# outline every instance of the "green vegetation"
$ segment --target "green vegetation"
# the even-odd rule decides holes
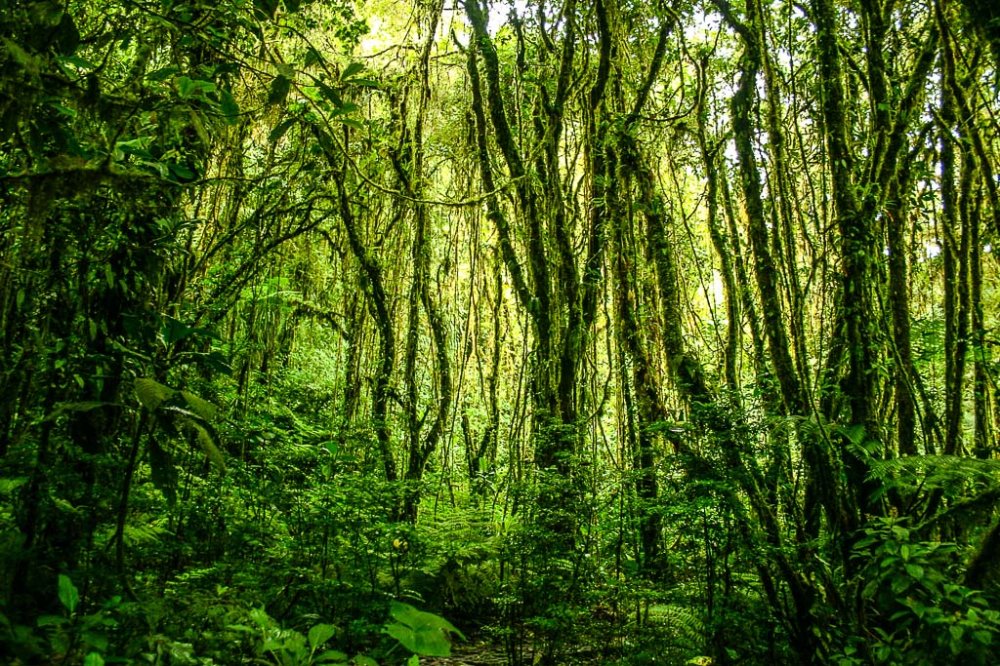
[[[0,660],[5,664],[303,665],[484,664],[992,664],[1000,650],[1000,422],[996,245],[1000,240],[1000,53],[997,12],[987,0],[749,0],[498,2],[483,0],[0,0]]]

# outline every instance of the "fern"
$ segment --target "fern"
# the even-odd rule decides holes
[[[948,455],[926,455],[924,456],[911,456],[879,461],[872,461],[870,475],[871,479],[900,486],[922,486],[926,489],[943,489],[963,485],[971,481],[975,481],[987,486],[994,486],[1000,483],[1000,460],[988,460]]]
[[[704,625],[699,615],[686,606],[671,604],[653,604],[647,610],[649,623],[664,626],[673,630],[678,637],[687,641],[694,642],[701,640],[704,635]]]

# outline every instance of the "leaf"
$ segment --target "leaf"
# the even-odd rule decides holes
[[[79,594],[77,589],[73,584],[70,578],[63,574],[59,574],[58,579],[58,597],[63,606],[69,613],[73,613],[77,607],[79,602]]]
[[[176,80],[179,95],[183,99],[187,99],[197,95],[215,91],[215,84],[209,81],[194,79],[184,76],[179,76]]]
[[[21,46],[7,38],[0,39],[5,46],[12,59],[30,73],[34,74],[38,74],[40,70],[38,59],[27,52]]]
[[[255,13],[259,19],[273,19],[279,4],[279,0],[254,0],[253,4],[255,11]]]
[[[346,82],[360,87],[373,88],[379,88],[380,84],[377,80],[368,78],[359,78],[355,77]]]
[[[348,658],[345,653],[333,650],[327,650],[314,657],[313,662],[316,663],[331,663],[346,664]]]
[[[62,626],[69,622],[70,620],[64,617],[51,615],[40,615],[36,621],[36,627],[42,628],[52,626]]]
[[[0,478],[0,496],[7,495],[11,493],[19,487],[28,482],[28,477],[15,477],[11,478]]]
[[[146,79],[156,82],[161,82],[170,78],[181,70],[175,66],[170,66],[158,69],[146,75]]]
[[[119,403],[96,401],[82,401],[80,402],[73,402],[57,403],[53,412],[44,418],[42,422],[49,422],[54,420],[61,415],[67,412],[86,412],[105,407],[122,407]]]
[[[357,62],[352,62],[346,67],[341,76],[341,80],[345,80],[359,73],[364,70],[365,66],[361,63]]]
[[[437,615],[418,610],[410,605],[393,601],[390,607],[390,615],[398,622],[385,626],[386,633],[395,638],[405,647],[413,653],[424,656],[450,656],[451,646],[449,638],[452,633],[464,638],[460,631],[449,622]]]
[[[104,666],[105,662],[102,656],[95,652],[91,652],[84,658],[83,666]]]
[[[186,390],[181,390],[180,393],[187,403],[193,412],[202,418],[208,421],[214,420],[218,415],[218,407],[210,402]]]
[[[353,664],[356,666],[379,666],[377,662],[373,659],[369,657],[362,655],[356,655],[353,660]]]
[[[189,182],[193,180],[197,177],[197,174],[185,165],[177,163],[170,163],[166,165],[170,173],[177,182]]]
[[[79,31],[72,18],[67,12],[63,12],[61,19],[55,31],[55,44],[58,54],[65,56],[70,56],[75,52],[79,45],[81,37]]]
[[[269,104],[276,104],[283,103],[288,96],[291,86],[291,80],[286,76],[279,74],[272,82],[269,89],[267,100]]]
[[[223,456],[216,443],[216,437],[213,429],[204,419],[195,413],[175,406],[164,407],[164,411],[178,415],[182,424],[194,433],[197,442],[210,461],[219,471],[224,473],[226,468]]]
[[[343,107],[344,103],[338,92],[330,86],[320,82],[318,85],[323,95],[337,107]]]
[[[335,109],[331,112],[331,116],[335,116],[342,115],[354,112],[358,110],[358,107],[355,103],[348,102]]]
[[[220,94],[220,108],[227,121],[230,125],[236,123],[240,114],[240,107],[229,90],[223,89]]]
[[[176,391],[150,378],[139,378],[135,380],[135,392],[142,405],[149,410],[154,411],[159,408],[162,403],[175,395]]]
[[[336,632],[336,628],[332,625],[328,624],[317,624],[310,629],[308,633],[308,639],[311,649],[315,650],[323,645],[333,637]]]
[[[295,118],[290,118],[278,124],[271,132],[269,136],[269,142],[272,144],[276,144],[295,123],[297,119]]]

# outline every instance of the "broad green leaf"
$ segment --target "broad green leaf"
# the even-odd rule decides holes
[[[310,629],[308,633],[308,640],[311,648],[315,650],[323,645],[333,637],[336,632],[335,626],[328,624],[317,624]]]
[[[135,392],[142,405],[149,410],[154,411],[159,408],[162,403],[175,395],[176,391],[150,378],[139,378],[135,380]]]
[[[341,76],[342,79],[345,80],[359,73],[364,70],[365,66],[361,63],[357,62],[352,62],[346,67]]]
[[[194,433],[197,442],[212,464],[221,472],[225,472],[226,467],[223,456],[216,443],[217,439],[213,429],[204,419],[194,412],[175,406],[164,407],[164,411],[175,414],[180,417],[180,422]]]
[[[68,618],[60,616],[48,615],[40,615],[36,621],[36,626],[40,628],[44,627],[64,625],[70,621]]]
[[[362,655],[356,655],[353,660],[353,664],[356,666],[379,666],[377,661],[369,657]]]
[[[151,81],[158,82],[164,81],[172,77],[181,70],[175,66],[169,66],[158,69],[146,74],[146,78]]]
[[[102,656],[95,652],[91,652],[85,657],[84,662],[84,666],[104,666],[105,662]]]
[[[230,91],[223,89],[220,93],[220,108],[227,121],[231,124],[237,122],[240,111],[239,106],[232,95]]]
[[[272,82],[269,89],[267,100],[269,104],[279,104],[284,102],[288,95],[291,87],[291,81],[288,77],[279,74]]]
[[[273,19],[279,4],[279,0],[254,0],[253,5],[258,18],[263,19]]]
[[[186,390],[182,390],[180,393],[187,403],[193,412],[202,418],[208,421],[214,420],[218,415],[218,408],[210,402]]]
[[[354,112],[358,110],[358,105],[348,102],[335,109],[331,112],[331,116],[336,116],[350,113]]]
[[[349,80],[348,83],[358,86],[368,88],[379,88],[380,84],[377,80],[368,78],[355,77]]]
[[[61,19],[55,31],[55,45],[60,55],[69,56],[75,52],[79,45],[81,36],[75,23],[69,13],[63,12]]]
[[[186,76],[181,76],[176,79],[179,94],[182,99],[187,99],[199,94],[211,92],[215,91],[215,84],[209,81],[193,79]]]
[[[330,86],[319,82],[318,86],[324,97],[333,103],[337,107],[343,107],[344,103],[338,92]]]
[[[347,664],[348,658],[346,654],[342,652],[334,650],[328,650],[317,655],[313,658],[314,663],[324,663]]]
[[[63,574],[59,574],[58,579],[58,597],[63,606],[68,612],[73,613],[77,607],[79,602],[79,594],[77,589],[73,584],[70,578]]]
[[[437,615],[419,610],[407,604],[399,602],[392,602],[389,613],[397,622],[386,626],[386,632],[397,640],[413,653],[425,656],[449,656],[451,647],[448,634],[453,633],[464,638],[460,631],[449,622]]]
[[[27,52],[21,46],[7,38],[0,38],[6,48],[8,53],[15,62],[23,67],[24,69],[33,74],[38,74],[40,69],[38,59]]]
[[[174,177],[173,179],[179,182],[189,182],[193,180],[197,177],[197,174],[186,166],[178,163],[170,163],[166,165],[170,173]]]
[[[70,55],[68,56],[62,56],[58,58],[58,61],[64,65],[72,65],[81,69],[92,70],[97,69],[97,65],[90,61],[82,57],[75,55]]]
[[[54,420],[61,415],[67,412],[86,412],[105,407],[122,407],[119,403],[96,401],[83,401],[79,402],[74,402],[58,403],[55,407],[54,411],[43,419],[43,422],[49,422]]]
[[[278,142],[282,138],[289,128],[291,128],[295,123],[297,119],[295,118],[290,118],[278,124],[271,132],[269,136],[269,143],[274,144]]]

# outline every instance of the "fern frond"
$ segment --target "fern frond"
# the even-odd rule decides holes
[[[687,606],[672,604],[653,604],[648,609],[648,621],[652,624],[663,626],[673,630],[679,637],[693,642],[701,639],[704,635],[704,625],[699,615]]]
[[[928,489],[966,483],[972,481],[991,486],[1000,483],[1000,460],[981,459],[949,455],[926,455],[922,456],[909,456],[879,461],[872,461],[869,476],[873,480],[904,485],[922,485]]]

